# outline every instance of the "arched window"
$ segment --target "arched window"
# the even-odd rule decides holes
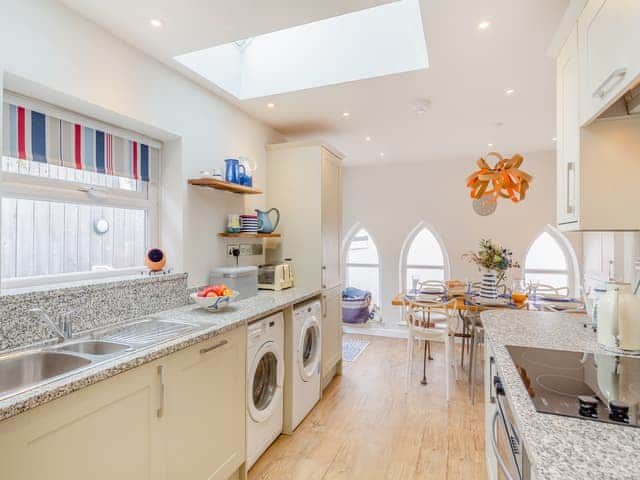
[[[567,287],[573,293],[575,285],[575,255],[569,242],[557,231],[547,228],[531,244],[525,256],[524,268],[525,282],[537,281],[541,284],[548,285],[558,288]]]
[[[379,304],[379,259],[377,247],[367,230],[363,228],[357,228],[355,232],[351,237],[346,249],[345,262],[345,282],[346,286],[354,287],[371,292],[373,304]]]
[[[401,272],[404,289],[411,288],[413,278],[417,278],[420,281],[433,280],[444,281],[448,273],[448,264],[446,254],[441,243],[431,230],[421,223],[409,236],[405,244],[404,253],[402,257],[402,267]]]

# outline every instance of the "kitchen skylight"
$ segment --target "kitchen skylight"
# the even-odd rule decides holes
[[[241,100],[300,90],[428,68],[427,50],[418,0],[402,0],[364,10],[274,32],[177,56],[175,60]]]

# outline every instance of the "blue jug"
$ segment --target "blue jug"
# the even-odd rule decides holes
[[[237,159],[225,159],[225,165],[226,163],[225,172],[225,179],[227,182],[239,184],[241,183],[241,175],[246,177],[246,170],[243,164],[242,166]]]
[[[259,222],[260,227],[259,232],[262,233],[273,233],[277,227],[279,223],[280,219],[280,211],[276,208],[272,208],[266,211],[262,211],[258,209],[255,209]],[[273,211],[275,211],[276,217],[275,225],[273,225],[270,219],[269,214]]]

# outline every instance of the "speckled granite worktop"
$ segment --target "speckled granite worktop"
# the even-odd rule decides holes
[[[0,400],[0,420],[6,419],[108,378],[206,340],[292,305],[320,295],[320,291],[298,288],[292,288],[278,292],[261,292],[257,296],[234,303],[223,311],[210,313],[192,304],[151,314],[154,319],[175,320],[198,324],[197,328],[184,335],[165,342],[141,348],[46,384],[32,388],[22,393]]]
[[[514,345],[602,353],[606,353],[597,343],[595,333],[589,328],[584,328],[585,316],[572,314],[493,310],[482,313],[486,338],[493,350],[509,403],[526,449],[532,463],[536,480],[611,479],[640,479],[640,428],[627,427],[536,412],[505,345]]]

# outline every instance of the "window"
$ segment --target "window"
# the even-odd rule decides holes
[[[573,292],[573,267],[569,250],[571,247],[559,232],[554,232],[549,229],[547,229],[536,238],[529,248],[525,256],[524,273],[526,282],[537,281],[541,284],[548,285],[558,288],[567,287]]]
[[[4,288],[25,287],[137,272],[143,269],[145,251],[156,239],[157,211],[156,185],[148,176],[149,153],[157,163],[158,150],[147,145],[105,133],[98,129],[72,124],[70,133],[67,121],[35,111],[47,111],[47,106],[28,99],[29,107],[22,107],[20,133],[6,125],[15,119],[16,106],[11,113],[4,104],[3,147],[0,170],[0,277]],[[69,165],[69,156],[62,151],[68,144],[67,139],[75,140],[75,168]],[[41,129],[37,131],[36,116],[42,116]],[[21,97],[14,101],[11,94],[6,95],[12,103],[24,101]]]
[[[363,228],[358,228],[351,238],[346,251],[345,272],[345,285],[372,292],[372,302],[379,305],[379,260],[378,251],[376,246],[368,232]]]
[[[433,280],[444,281],[446,276],[446,254],[441,244],[432,231],[421,223],[413,232],[405,243],[405,246],[402,264],[402,277],[404,284],[403,288],[411,287],[413,278],[417,278],[420,281]]]

